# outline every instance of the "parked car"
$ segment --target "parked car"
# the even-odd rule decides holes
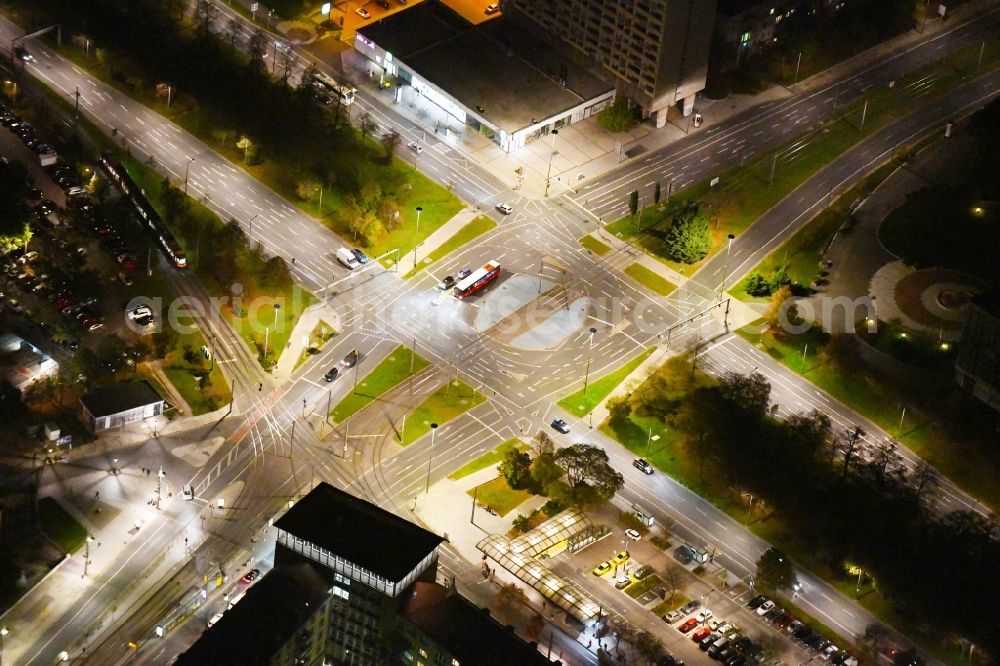
[[[249,572],[242,577],[242,581],[247,583],[251,583],[258,578],[260,574],[260,569],[254,568]]]
[[[338,261],[348,269],[352,270],[360,266],[360,263],[352,251],[342,247],[336,250],[336,257]]]
[[[615,582],[615,588],[620,590],[630,585],[632,582],[631,578],[627,575],[621,575]]]
[[[758,595],[753,598],[747,603],[747,607],[752,610],[757,610],[765,601],[769,601],[765,595]]]
[[[361,18],[366,20],[370,18],[370,14],[364,7],[360,7],[355,10],[355,13],[361,17]]]
[[[619,566],[626,562],[630,559],[630,555],[627,550],[622,550],[615,554],[610,563],[614,566]]]
[[[351,252],[353,253],[359,264],[363,265],[369,262],[369,258],[364,252],[357,248],[352,248]]]
[[[712,633],[707,627],[702,627],[695,631],[692,635],[692,641],[699,643]],[[694,622],[696,627],[697,623],[695,619],[691,618],[690,622]]]
[[[639,581],[649,576],[653,573],[653,568],[649,565],[644,565],[634,572],[632,576],[635,581]]]
[[[762,616],[771,611],[775,607],[775,603],[769,599],[766,599],[756,610],[757,616]]]
[[[694,561],[694,551],[689,547],[685,545],[680,545],[673,551],[674,558],[683,565],[687,565]]]
[[[625,534],[628,538],[632,540],[637,541],[641,539],[641,534],[636,530],[632,528],[625,529]]]
[[[683,615],[678,608],[667,613],[663,618],[665,622],[672,624],[680,620]]]
[[[500,9],[499,4],[493,3],[488,5],[485,9],[485,15],[491,15],[497,13]]]
[[[677,628],[680,632],[685,634],[691,631],[698,625],[697,621],[693,617],[688,619]]]
[[[564,420],[560,418],[556,418],[550,423],[551,427],[564,434],[568,434],[570,431],[570,427]]]
[[[606,561],[600,563],[593,569],[592,574],[598,576],[602,576],[606,574],[611,571],[612,567],[610,563]]]
[[[496,209],[503,214],[507,215],[511,214],[513,209],[509,204],[504,203],[496,204]]]
[[[696,615],[696,619],[701,623],[705,623],[709,621],[713,616],[713,612],[706,608],[701,611]]]

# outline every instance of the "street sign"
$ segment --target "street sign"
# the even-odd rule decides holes
[[[720,181],[720,177],[716,177],[710,180],[710,186],[713,187],[717,185]]]
[[[945,16],[946,12],[946,6],[943,4],[939,4],[938,7],[938,12],[939,16],[943,18]]]
[[[256,12],[258,8],[259,4],[258,2],[253,2],[250,7],[252,12]]]
[[[332,3],[326,1],[321,7],[321,15],[325,16],[329,15],[331,11]]]

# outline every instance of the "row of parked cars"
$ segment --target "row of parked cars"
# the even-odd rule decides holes
[[[757,595],[747,603],[747,607],[754,612],[761,620],[770,624],[777,630],[784,633],[807,649],[815,652],[815,656],[824,661],[828,661],[839,666],[857,666],[858,660],[844,651],[807,625],[795,619],[793,615],[775,602],[764,595]]]
[[[748,666],[765,660],[763,649],[747,637],[742,635],[739,627],[720,618],[716,618],[711,610],[703,608],[700,601],[692,600],[680,608],[668,613],[663,617],[664,621],[675,626],[681,634],[690,634],[691,639],[709,656],[729,666]]]
[[[20,138],[24,145],[39,155],[54,154],[55,150],[51,146],[44,142],[35,129],[28,123],[24,121],[5,103],[0,103],[0,123]]]

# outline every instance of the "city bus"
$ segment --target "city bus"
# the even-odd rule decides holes
[[[463,299],[473,294],[486,287],[499,277],[501,270],[499,262],[495,260],[490,261],[457,283],[454,288],[454,296],[459,299]]]
[[[321,72],[317,71],[313,75],[312,83],[313,87],[322,93],[334,99],[338,99],[341,104],[349,105],[353,102],[356,91],[356,89],[348,85],[343,85],[339,84],[329,76]]]

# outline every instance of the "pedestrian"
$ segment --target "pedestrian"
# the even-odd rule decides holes
[[[261,391],[262,391],[263,386],[262,381],[260,384],[259,382],[259,386],[258,390]]]
[[[294,265],[296,260],[295,257],[292,257],[291,259],[291,263]]]
[[[95,491],[95,499],[99,499],[99,491]]]

